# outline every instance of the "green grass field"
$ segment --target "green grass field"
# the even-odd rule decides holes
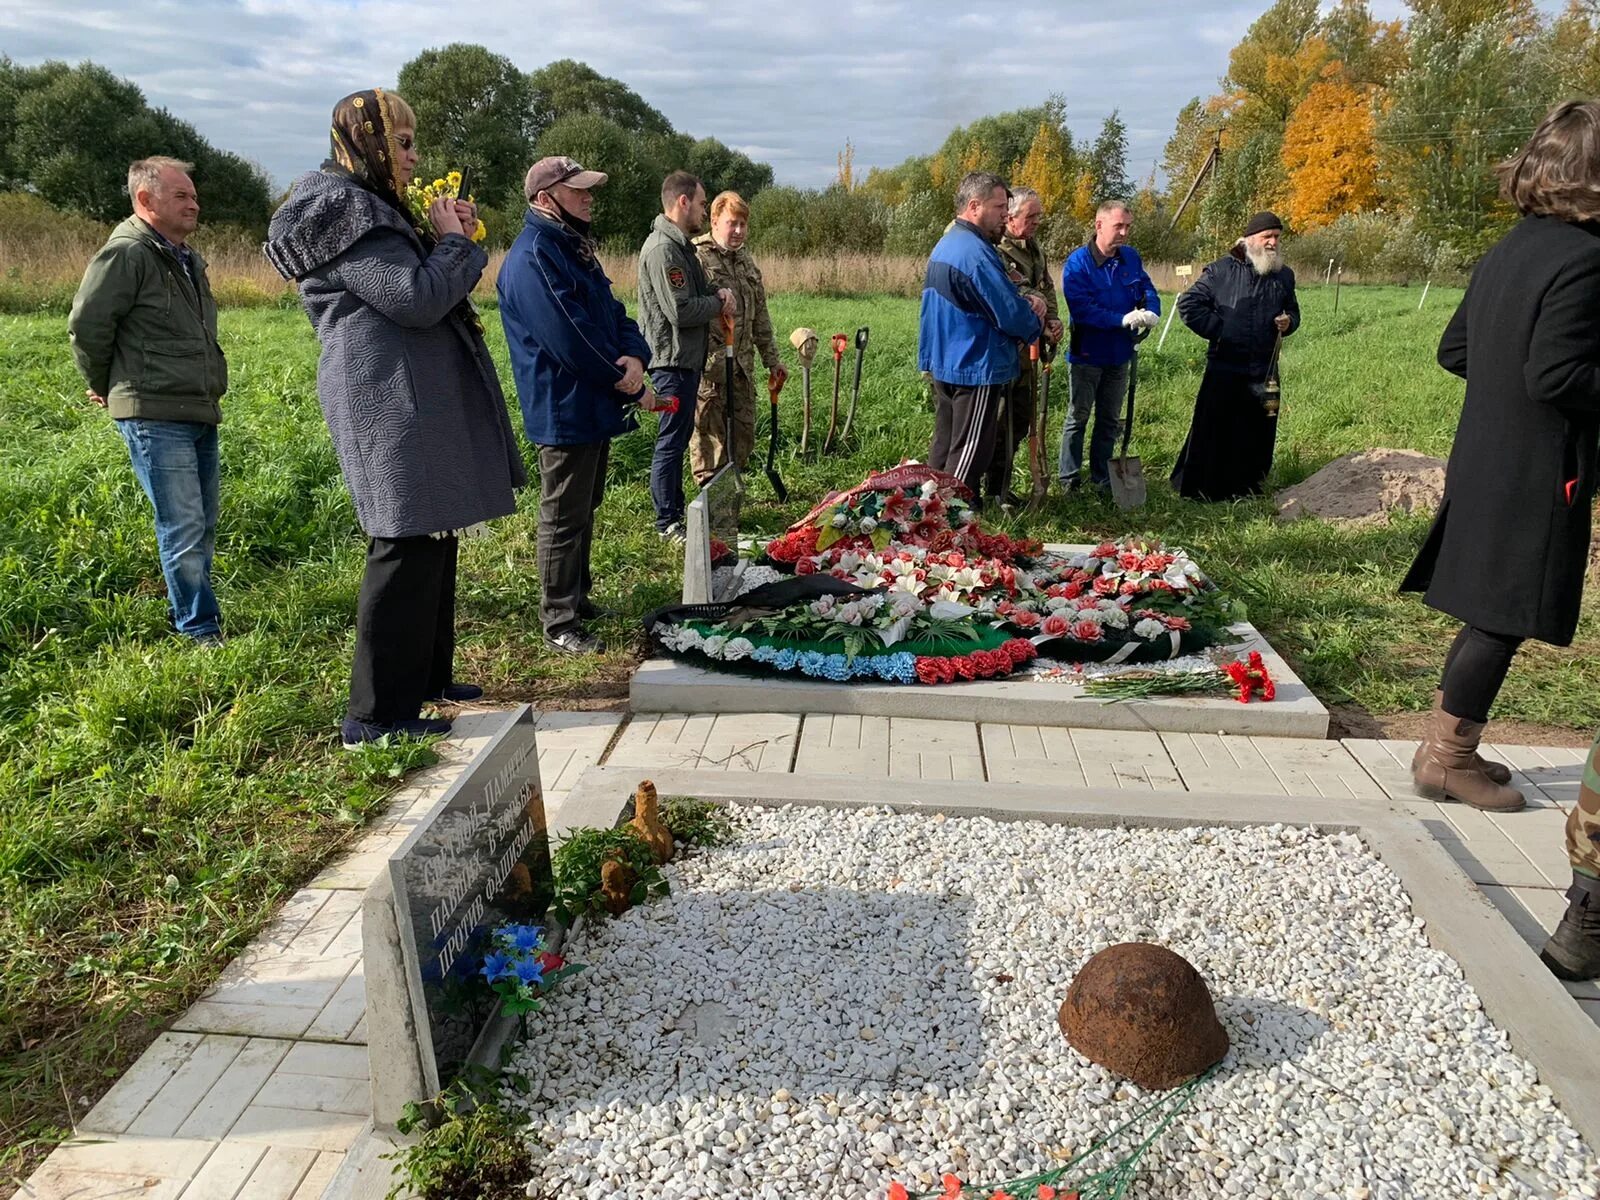
[[[298,310],[259,309],[224,313],[222,335],[234,372],[223,435],[223,513],[216,570],[229,643],[201,652],[169,636],[150,517],[113,428],[82,396],[59,316],[0,318],[7,368],[0,385],[0,742],[0,1177],[66,1128],[69,1106],[101,1092],[165,1021],[191,1001],[288,893],[344,844],[417,756],[391,751],[349,756],[336,748],[363,547],[315,399],[315,339]],[[1163,481],[1185,433],[1204,346],[1176,325],[1162,354],[1143,354],[1136,447],[1153,482],[1150,506],[1130,519],[1099,498],[1060,498],[1007,526],[1045,540],[1091,540],[1132,531],[1153,532],[1190,548],[1325,701],[1383,714],[1425,708],[1453,623],[1394,591],[1427,526],[1417,518],[1360,530],[1275,522],[1268,501],[1204,507],[1176,500]],[[459,677],[484,683],[493,698],[573,706],[621,698],[643,642],[635,618],[676,594],[681,563],[652,534],[646,479],[651,440],[641,431],[617,443],[596,544],[597,599],[625,615],[600,630],[615,649],[599,662],[566,662],[541,651],[534,558],[536,497],[461,554]],[[1283,353],[1284,400],[1275,483],[1296,483],[1339,454],[1379,445],[1447,453],[1463,390],[1432,363],[1435,342],[1459,294],[1435,289],[1420,314],[1416,289],[1345,289],[1336,315],[1331,291],[1311,286],[1302,297],[1306,326]],[[799,375],[785,393],[783,472],[793,499],[778,507],[758,472],[751,481],[750,530],[779,531],[826,489],[927,449],[933,420],[915,362],[916,302],[788,295],[772,303],[777,328],[873,329],[855,446],[825,462],[798,462]],[[1600,634],[1592,596],[1572,651],[1529,648],[1511,674],[1498,713],[1588,734],[1600,720],[1592,678]],[[832,364],[815,379],[816,409],[825,423]],[[510,378],[493,311],[487,320],[505,380]],[[1058,432],[1067,394],[1060,379],[1051,406]]]

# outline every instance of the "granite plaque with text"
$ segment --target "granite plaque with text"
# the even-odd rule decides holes
[[[456,1076],[498,1004],[481,972],[485,942],[492,929],[505,922],[540,923],[551,896],[549,848],[538,764],[533,712],[525,705],[473,759],[432,812],[392,856],[389,863],[395,910],[422,1064],[429,1088],[436,1093]]]

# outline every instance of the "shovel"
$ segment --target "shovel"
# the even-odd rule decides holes
[[[1044,472],[1044,431],[1043,403],[1036,403],[1029,430],[1028,443],[1028,457],[1032,499],[1036,503],[1042,500],[1048,488],[1048,482]],[[1040,384],[1047,380],[1048,363],[1041,361],[1041,348],[1039,340],[1029,344],[1030,382],[1037,398]]]
[[[1141,460],[1136,456],[1129,456],[1129,446],[1134,419],[1138,366],[1138,353],[1136,349],[1130,362],[1127,402],[1120,457],[1111,458],[1109,465],[1109,479],[1113,500],[1120,509],[1136,508],[1146,503],[1147,491]]]
[[[843,354],[849,342],[847,335],[841,333],[832,335],[831,341],[834,363],[834,373],[832,399],[828,431],[822,449],[823,454],[827,454],[833,446],[838,417]]]
[[[803,401],[802,427],[800,443],[800,452],[803,458],[807,453],[812,417],[811,392],[811,369],[818,346],[818,337],[815,331],[807,327],[794,329],[790,338],[791,344],[796,350],[801,363],[802,373]]]
[[[723,393],[724,411],[724,465],[733,465],[737,489],[742,493],[743,488],[742,477],[736,462],[734,435],[735,431],[734,406],[735,363],[734,358],[735,322],[732,315],[725,313],[720,318],[724,341],[724,389]]]
[[[860,327],[855,334],[855,346],[854,387],[844,426],[840,436],[841,443],[848,440],[859,400],[861,387],[863,360],[868,341],[869,333],[868,327]]]
[[[785,377],[769,374],[767,386],[769,394],[771,425],[765,474],[779,502],[786,502],[788,498],[788,489],[775,468],[775,455],[779,438],[779,414],[778,399]]]

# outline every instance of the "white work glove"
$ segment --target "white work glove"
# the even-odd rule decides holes
[[[1121,325],[1130,331],[1135,331],[1153,328],[1159,323],[1159,316],[1148,309],[1134,309],[1123,316]]]

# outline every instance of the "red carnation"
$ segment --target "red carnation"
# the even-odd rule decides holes
[[[1031,611],[1018,609],[1012,613],[1010,619],[1012,624],[1022,628],[1032,628],[1040,624],[1041,619],[1037,613]]]
[[[1006,653],[1013,665],[1019,665],[1032,659],[1037,655],[1037,648],[1028,639],[1011,639],[1002,645],[1001,649]]]
[[[930,656],[917,658],[915,665],[915,673],[920,683],[931,685],[940,682],[940,673],[938,667],[938,659]]]
[[[1082,620],[1071,626],[1071,635],[1074,639],[1085,642],[1096,642],[1102,639],[1102,631],[1099,623],[1091,620]]]
[[[1187,631],[1191,629],[1191,624],[1187,619],[1180,616],[1168,616],[1162,615],[1160,618],[1169,630],[1182,631]]]
[[[1102,596],[1111,596],[1116,594],[1118,590],[1118,581],[1113,577],[1103,575],[1095,578],[1093,585],[1093,591]]]
[[[1123,552],[1117,556],[1117,566],[1124,571],[1133,571],[1138,569],[1142,560],[1142,556],[1135,552]]]
[[[1083,588],[1081,583],[1074,582],[1065,584],[1061,594],[1066,598],[1075,600],[1082,596]]]
[[[817,569],[817,565],[810,557],[799,559],[794,563],[796,575],[810,575],[816,573]]]
[[[964,680],[972,680],[977,676],[976,665],[970,656],[961,656],[949,660],[956,674]]]
[[[1109,558],[1113,556],[1117,553],[1117,548],[1114,543],[1107,541],[1096,546],[1092,552],[1093,556],[1103,559]]]
[[[1159,572],[1165,569],[1174,560],[1171,555],[1155,553],[1144,556],[1140,564],[1141,569],[1151,572]]]
[[[1045,634],[1058,637],[1067,634],[1070,628],[1070,624],[1067,619],[1058,613],[1054,613],[1044,618],[1041,625],[1041,632]]]
[[[1119,586],[1118,590],[1121,595],[1130,596],[1137,594],[1141,589],[1140,584],[1129,581],[1125,581]]]

